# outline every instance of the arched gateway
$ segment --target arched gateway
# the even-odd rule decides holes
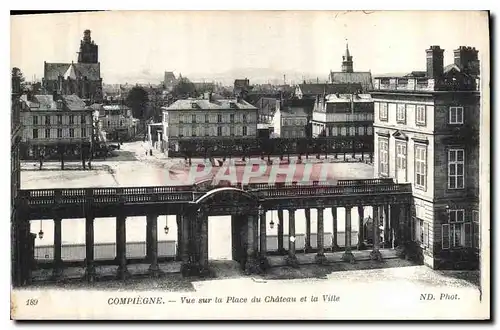
[[[232,259],[240,263],[241,268],[249,272],[259,272],[263,263],[258,254],[258,231],[259,201],[257,196],[244,190],[232,187],[223,187],[213,189],[203,193],[190,204],[181,221],[181,235],[183,243],[181,247],[182,262],[182,275],[195,275],[208,273],[208,216],[231,215],[232,242]]]

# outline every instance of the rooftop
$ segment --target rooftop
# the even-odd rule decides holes
[[[58,111],[57,101],[55,101],[53,95],[33,95],[29,98],[26,94],[21,97],[21,101],[25,103],[31,110],[44,111]],[[85,102],[76,95],[63,95],[58,97],[64,105],[64,110],[69,110],[78,111],[90,109],[90,108],[86,106]]]
[[[191,110],[195,109],[202,110],[228,110],[232,109],[249,110],[257,110],[256,107],[243,100],[231,99],[210,100],[206,99],[197,99],[192,98],[188,99],[178,100],[169,106],[161,108],[164,110]]]

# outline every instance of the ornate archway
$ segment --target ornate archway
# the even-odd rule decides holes
[[[188,259],[188,264],[183,267],[188,270],[182,272],[188,275],[191,274],[200,274],[209,273],[208,264],[208,215],[231,215],[232,259],[238,262],[243,270],[248,268],[249,259],[257,258],[258,248],[258,197],[244,190],[233,187],[220,187],[201,193],[191,205],[189,215],[186,220],[190,223],[183,226],[183,230],[187,230],[187,236],[189,241],[187,245],[189,258]]]

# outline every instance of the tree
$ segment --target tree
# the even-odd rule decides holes
[[[25,83],[25,79],[21,71],[18,67],[13,67],[11,76],[12,78],[12,92],[17,93],[21,93],[24,89],[26,84]]]
[[[179,82],[174,87],[172,91],[172,94],[175,99],[181,99],[189,97],[195,97],[196,91],[195,85],[186,78],[181,78]]]
[[[130,107],[132,110],[133,117],[138,119],[145,120],[146,111],[145,111],[148,104],[149,99],[148,94],[144,88],[138,86],[134,86],[129,92],[126,98],[126,105]]]

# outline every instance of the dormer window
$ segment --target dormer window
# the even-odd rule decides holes
[[[58,100],[57,103],[57,109],[60,110],[63,108],[63,104],[61,100]]]
[[[236,107],[236,103],[234,102],[229,102],[229,105],[231,109],[235,109]]]
[[[191,105],[192,108],[197,108],[198,106],[196,102],[192,102]]]

